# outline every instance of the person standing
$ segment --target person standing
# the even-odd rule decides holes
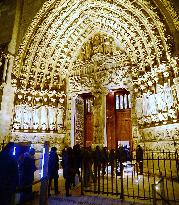
[[[35,149],[33,148],[32,147],[29,151],[29,152],[24,153],[24,157],[23,160],[21,164],[21,177],[20,182],[21,180],[21,185],[22,191],[20,199],[20,204],[23,204],[28,201],[32,201],[33,199],[32,184],[34,180],[34,173],[37,169],[35,165],[35,161],[34,157],[35,153]]]
[[[54,186],[56,196],[58,193],[59,195],[58,186],[58,180],[59,174],[58,176],[59,164],[59,158],[57,153],[57,149],[56,147],[52,147],[49,155],[48,168],[48,176],[49,180],[48,189],[48,193],[49,197],[51,195],[50,192],[52,181],[53,179],[54,181]]]
[[[63,176],[65,180],[65,185],[66,195],[67,197],[71,196],[69,192],[70,191],[71,183],[73,182],[74,170],[74,160],[73,151],[71,147],[68,147],[63,153],[62,159],[63,175]]]
[[[0,153],[0,204],[5,205],[10,205],[14,203],[14,199],[16,187],[18,186],[19,177],[18,176],[18,166],[17,162],[13,156],[14,143],[10,141]]]
[[[97,145],[95,150],[94,151],[93,155],[94,167],[94,172],[95,182],[100,181],[100,174],[102,162],[102,154],[99,146]]]
[[[137,169],[139,165],[139,169],[141,176],[143,173],[143,150],[141,146],[139,145],[138,144],[136,151],[136,155]]]
[[[79,144],[75,144],[77,145],[74,145],[73,149],[74,161],[74,170],[75,168],[74,176],[73,185],[77,185],[75,183],[75,179],[76,173],[80,182],[81,180],[81,175],[80,170],[82,162],[82,156],[81,149]]]

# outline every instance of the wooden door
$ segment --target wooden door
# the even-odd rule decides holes
[[[130,146],[131,144],[132,133],[131,130],[131,110],[129,109],[125,109],[127,110],[120,111],[116,111],[116,141],[129,141]]]
[[[90,113],[85,113],[85,119],[84,126],[85,124],[84,128],[85,130],[84,141],[85,139],[84,143],[85,147],[88,147],[92,145],[93,139],[93,115],[90,111]]]
[[[106,128],[107,140],[107,144],[109,149],[116,148],[117,144],[118,146],[118,141],[129,141],[130,146],[132,146],[132,131],[131,116],[131,112],[129,99],[128,97],[130,94],[127,90],[123,89],[119,89],[119,90],[109,93],[106,98]],[[121,106],[119,100],[119,96],[125,96],[127,100],[126,101],[126,105],[123,100],[122,105]],[[116,100],[118,97],[118,103]]]

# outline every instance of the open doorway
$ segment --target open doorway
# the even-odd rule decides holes
[[[132,149],[132,135],[131,114],[131,105],[130,92],[125,89],[117,89],[119,90],[114,90],[109,93],[106,98],[106,127],[107,141],[107,145],[109,149],[116,148],[120,144],[125,145],[123,144],[130,146]]]
[[[74,143],[76,144],[80,144],[81,146],[88,147],[92,145],[93,141],[93,114],[92,110],[93,102],[93,96],[89,93],[85,93],[83,94],[79,94],[76,100],[76,104],[75,123],[75,138]]]

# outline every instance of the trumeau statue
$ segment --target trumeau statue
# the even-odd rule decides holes
[[[173,97],[171,88],[168,83],[165,83],[164,85],[165,99],[168,109],[169,110],[173,105]]]
[[[165,111],[167,107],[166,108],[165,93],[162,85],[158,84],[157,84],[156,88],[157,94],[157,99],[156,97],[158,110],[160,110]]]
[[[137,98],[136,101],[136,113],[138,118],[140,119],[141,118],[143,114],[142,105],[143,100],[140,96],[140,98]]]
[[[41,106],[40,111],[40,115],[41,113],[40,117],[41,125],[42,130],[44,130],[48,129],[48,116],[47,107],[45,106]]]
[[[54,130],[56,127],[56,122],[57,108],[49,106],[48,109],[49,124],[49,126],[50,130]]]
[[[150,115],[153,114],[157,114],[156,98],[156,95],[151,93],[148,98],[149,104],[149,111]]]

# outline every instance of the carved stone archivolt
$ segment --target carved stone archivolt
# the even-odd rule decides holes
[[[34,75],[35,80],[30,83],[36,82],[33,86],[46,86],[46,81],[50,81],[49,87],[57,82],[60,84],[60,82],[69,71],[70,66],[76,59],[80,52],[80,48],[94,35],[94,31],[102,31],[110,36],[114,37],[120,50],[121,50],[131,59],[133,63],[137,63],[142,67],[146,64],[152,66],[156,60],[159,64],[162,58],[167,59],[169,55],[170,47],[167,43],[168,32],[166,30],[161,18],[157,15],[153,6],[147,1],[142,0],[134,2],[129,0],[125,1],[116,0],[111,3],[107,1],[82,1],[76,2],[74,7],[74,2],[71,0],[67,2],[55,1],[50,1],[46,2],[32,23],[19,50],[13,72],[16,76],[21,77],[23,85],[27,86],[29,81],[28,79]],[[103,38],[100,46],[94,43],[99,39],[95,36],[93,40],[94,44],[92,51],[97,53],[104,49],[105,54],[111,54],[112,52],[107,44],[111,42]],[[91,54],[91,50],[87,48],[88,54],[86,55],[87,59]],[[42,77],[41,73],[43,73],[46,77]]]

